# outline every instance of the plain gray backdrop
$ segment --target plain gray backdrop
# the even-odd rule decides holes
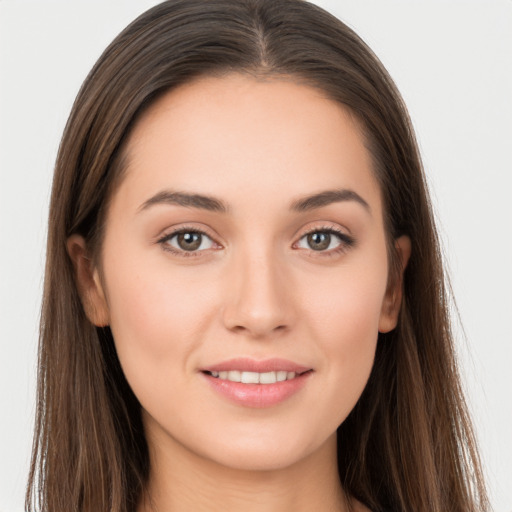
[[[512,331],[509,326],[512,315],[512,0],[459,1],[449,0],[319,0],[315,2],[331,11],[355,29],[383,61],[403,94],[413,120],[429,180],[462,325],[456,329],[462,371],[481,449],[495,511],[512,512]],[[157,2],[150,0],[0,0],[0,429],[0,512],[21,512],[30,451],[34,408],[37,334],[44,261],[47,212],[53,165],[62,131],[78,88],[102,50],[130,20]]]

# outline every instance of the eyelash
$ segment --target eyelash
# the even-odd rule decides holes
[[[192,234],[196,234],[207,237],[212,240],[213,244],[219,246],[207,232],[196,227],[188,227],[184,226],[172,231],[164,236],[157,240],[157,243],[161,245],[162,249],[175,255],[182,257],[196,257],[201,256],[201,251],[192,251],[178,250],[167,244],[171,239],[178,235],[187,233]]]
[[[314,254],[314,257],[332,257],[344,253],[355,245],[356,241],[353,237],[331,226],[327,227],[315,228],[304,233],[294,245],[294,246],[304,238],[314,233],[323,233],[336,236],[340,242],[339,246],[328,251],[316,251],[310,248],[310,252]],[[163,250],[181,257],[196,257],[201,256],[202,251],[197,250],[193,251],[178,250],[174,248],[167,243],[176,236],[184,233],[195,234],[205,236],[211,240],[213,244],[221,248],[206,231],[193,227],[188,228],[185,226],[172,231],[171,233],[166,234],[156,241],[161,245]]]
[[[333,249],[326,251],[317,251],[310,249],[313,257],[322,257],[327,258],[336,256],[345,253],[351,248],[355,246],[356,242],[355,238],[342,231],[331,226],[325,226],[320,228],[316,227],[306,232],[299,238],[299,242],[306,237],[314,233],[323,233],[333,235],[339,239],[339,246]],[[297,241],[294,245],[298,243]]]

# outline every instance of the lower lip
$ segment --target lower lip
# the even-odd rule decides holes
[[[207,373],[202,374],[213,388],[213,389],[237,404],[248,407],[257,408],[261,408],[270,407],[281,403],[300,391],[303,388],[312,372],[308,371],[292,379],[272,384],[246,384],[238,382],[234,382],[214,377]]]

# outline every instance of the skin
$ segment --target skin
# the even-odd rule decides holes
[[[82,237],[74,235],[67,241],[87,315],[95,325],[110,325],[123,370],[141,405],[151,458],[150,482],[139,511],[214,510],[221,502],[223,510],[274,511],[348,510],[348,503],[338,480],[336,465],[336,431],[360,397],[371,371],[379,331],[386,332],[395,328],[401,297],[401,281],[390,287],[381,195],[358,125],[346,109],[323,96],[318,90],[284,79],[261,80],[234,74],[219,78],[205,78],[183,86],[165,95],[144,114],[128,140],[126,173],[109,206],[99,268],[94,266]],[[254,359],[283,358],[313,369],[304,386],[291,397],[272,407],[245,407],[219,394],[208,383],[200,369],[238,356]],[[213,196],[227,205],[226,213],[154,200],[163,190]],[[323,191],[342,189],[356,193],[367,205],[350,197],[304,211],[289,208],[297,200]],[[205,231],[200,248],[187,253],[171,235],[175,229]],[[331,233],[328,248],[311,247],[310,231],[325,239],[327,229],[338,230],[343,238]],[[395,240],[405,268],[410,250],[408,238]],[[366,509],[351,499],[354,511]]]

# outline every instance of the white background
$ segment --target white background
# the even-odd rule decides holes
[[[466,336],[458,328],[458,343],[465,383],[478,434],[494,507],[497,512],[512,512],[512,331],[509,326],[512,310],[512,0],[471,1],[413,0],[322,0],[317,1],[350,25],[369,43],[391,73],[403,95],[413,119],[430,182],[454,290]],[[102,50],[125,25],[141,12],[158,2],[149,0],[0,0],[0,512],[21,512],[30,450],[33,418],[37,336],[43,266],[46,223],[52,168],[63,127],[78,88]]]

